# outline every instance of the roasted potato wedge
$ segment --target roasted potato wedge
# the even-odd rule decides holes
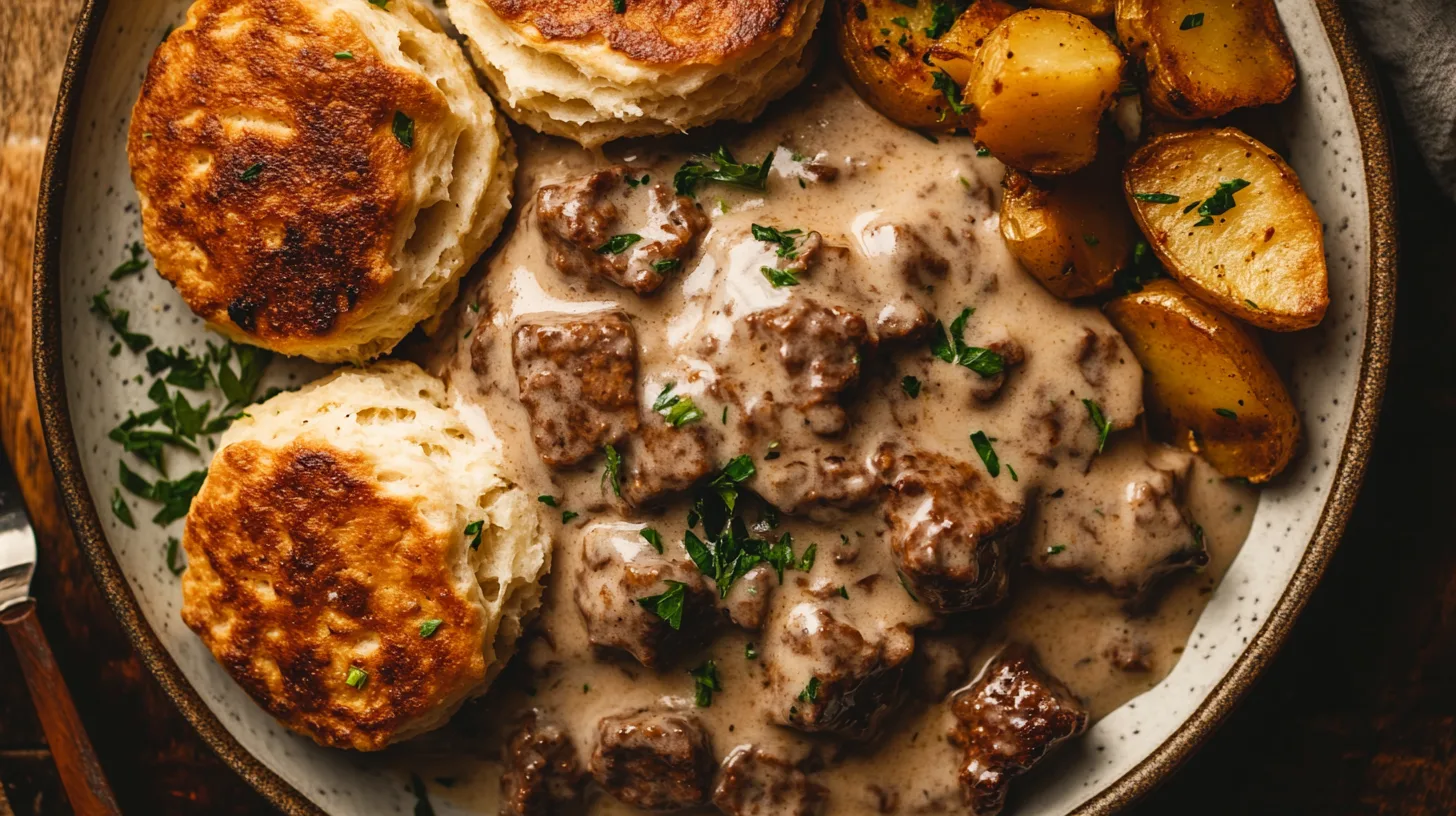
[[[1292,169],[1271,149],[1239,130],[1226,128],[1165,134],[1152,139],[1132,156],[1124,171],[1124,189],[1135,218],[1160,261],[1191,292],[1229,314],[1266,329],[1286,332],[1308,328],[1321,322],[1329,303],[1322,225]]]
[[[1093,295],[1111,287],[1115,273],[1129,264],[1134,247],[1140,235],[1118,187],[1121,151],[1112,145],[1105,145],[1098,159],[1084,169],[1064,177],[1035,177],[1010,169],[1003,182],[1004,193],[1000,213],[1000,229],[1011,252],[1032,275],[1055,296],[1068,299]]]
[[[986,38],[976,57],[963,97],[972,110],[973,136],[1007,166],[1032,173],[1057,175],[1071,173],[1091,163],[1097,152],[1101,116],[1116,101],[1125,59],[1109,37],[1084,17],[1059,11],[1031,9],[1007,17]]]
[[[938,21],[936,7],[958,8],[954,4],[919,2],[912,7],[896,0],[839,0],[836,24],[838,48],[852,82],[863,99],[891,120],[910,128],[946,131],[968,126],[966,110],[961,109],[961,89],[969,74],[971,60],[985,35],[1016,8],[998,0],[978,0],[965,9],[945,31],[944,11]],[[937,72],[946,74],[953,81],[937,80]]]
[[[1091,18],[1101,18],[1113,16],[1115,10],[1115,0],[1033,0],[1032,6],[1064,11]]]
[[[1119,37],[1129,52],[1146,68],[1148,101],[1153,110],[1178,119],[1212,118],[1224,115],[1237,108],[1278,103],[1288,97],[1296,81],[1293,53],[1275,11],[1273,0],[1117,0],[1116,25]]]
[[[1196,299],[1175,282],[1165,278],[1151,282],[1139,292],[1117,298],[1104,305],[1105,314],[1120,331],[1144,369],[1145,414],[1155,435],[1199,453],[1224,476],[1246,478],[1252,482],[1265,482],[1283,470],[1294,453],[1300,434],[1300,418],[1284,385],[1253,337],[1237,322]]]

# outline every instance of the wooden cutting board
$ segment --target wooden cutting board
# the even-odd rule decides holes
[[[1347,540],[1285,650],[1226,726],[1182,772],[1133,811],[1139,816],[1257,813],[1298,814],[1456,814],[1456,536],[1449,508],[1456,506],[1456,481],[1447,470],[1456,453],[1456,297],[1456,207],[1436,193],[1417,158],[1402,140],[1398,158],[1405,175],[1401,201],[1404,269],[1396,355],[1380,440]],[[81,0],[13,0],[0,3],[0,297],[0,440],[17,468],[43,549],[35,584],[41,617],[123,810],[141,816],[263,814],[269,807],[207,749],[137,661],[94,583],[63,518],[39,427],[29,358],[31,243],[43,146],[65,50]],[[0,639],[0,784],[18,816],[64,816],[68,809],[7,641]],[[0,796],[0,816],[10,813]]]

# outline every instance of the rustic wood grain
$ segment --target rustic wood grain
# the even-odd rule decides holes
[[[1456,504],[1456,484],[1446,464],[1456,458],[1456,443],[1448,429],[1456,425],[1456,207],[1434,189],[1406,139],[1397,139],[1401,177],[1402,273],[1395,357],[1377,448],[1345,541],[1284,651],[1219,733],[1171,781],[1129,812],[1135,816],[1226,816],[1230,814],[1428,816],[1456,815],[1456,549],[1449,509]],[[64,49],[80,0],[23,0],[0,4],[0,268],[0,440],[17,466],[43,547],[36,583],[41,619],[125,813],[150,815],[268,814],[268,806],[210,753],[139,665],[96,588],[61,516],[37,421],[29,354],[30,243],[41,152]],[[66,816],[68,809],[8,644],[0,640],[0,784],[18,816]]]

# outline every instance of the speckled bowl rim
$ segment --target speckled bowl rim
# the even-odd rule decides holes
[[[1365,162],[1370,228],[1370,279],[1366,336],[1351,423],[1337,465],[1333,484],[1305,554],[1269,617],[1228,672],[1176,732],[1128,772],[1076,810],[1072,816],[1101,816],[1121,810],[1170,776],[1231,712],[1281,647],[1332,557],[1362,484],[1375,433],[1387,375],[1395,311],[1397,233],[1393,166],[1380,97],[1373,76],[1335,0],[1314,0],[1348,90]],[[274,805],[288,815],[326,816],[322,810],[242,747],[191,686],[147,623],[106,539],[85,479],[69,415],[61,343],[59,247],[70,154],[84,79],[108,0],[85,0],[68,52],[47,148],[39,195],[33,274],[33,364],[43,428],[66,511],[98,583],[140,657],[168,695],[211,748]]]

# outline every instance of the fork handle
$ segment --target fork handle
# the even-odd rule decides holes
[[[119,816],[120,810],[85,731],[45,635],[36,617],[34,601],[29,600],[0,613],[0,622],[8,631],[62,782],[73,810],[79,816]]]

